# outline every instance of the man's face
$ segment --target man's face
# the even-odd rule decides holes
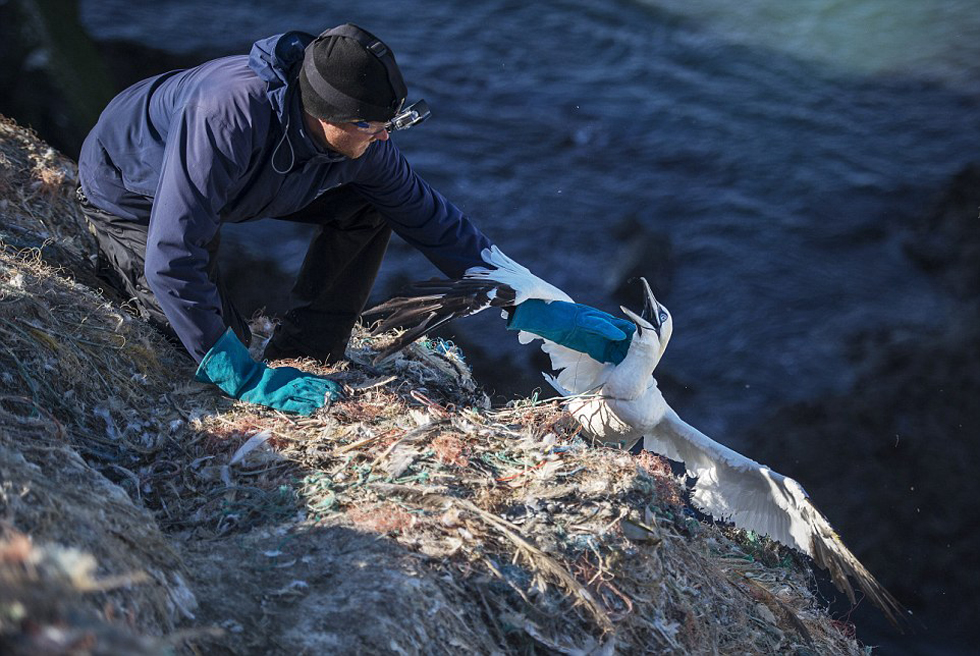
[[[385,141],[389,138],[389,134],[384,128],[384,123],[378,122],[369,122],[366,127],[359,127],[352,123],[343,122],[339,123],[331,122],[313,117],[305,113],[306,125],[308,130],[320,144],[325,146],[352,159],[358,159],[374,141]]]

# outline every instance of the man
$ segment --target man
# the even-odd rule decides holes
[[[289,300],[291,305],[265,351],[266,360],[303,356],[325,361],[341,359],[353,326],[368,297],[392,230],[418,249],[447,276],[458,278],[468,267],[484,265],[480,253],[492,243],[462,212],[419,178],[389,138],[389,130],[424,119],[428,111],[403,112],[407,90],[391,50],[371,33],[347,23],[315,36],[295,31],[255,42],[249,56],[224,57],[187,70],[169,72],[135,84],[111,101],[83,145],[80,158],[80,202],[96,233],[104,272],[132,299],[145,317],[181,342],[199,364],[196,379],[213,383],[234,398],[308,415],[341,393],[337,383],[287,367],[274,369],[252,360],[245,346],[251,339],[246,321],[229,301],[227,289],[242,282],[222,278],[216,264],[221,224],[268,217],[318,225]]]

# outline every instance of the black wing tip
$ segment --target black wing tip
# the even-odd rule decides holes
[[[424,320],[417,325],[407,330],[402,334],[394,338],[392,342],[375,356],[372,360],[372,364],[377,365],[388,359],[409,346],[418,339],[426,335],[444,322],[438,320],[434,323],[431,321],[436,318],[435,313],[430,313]]]
[[[818,540],[814,540],[814,562],[828,571],[835,587],[846,595],[852,606],[856,606],[858,602],[850,579],[854,579],[865,596],[872,602],[899,633],[904,635],[906,631],[913,632],[913,616],[860,562],[837,537],[837,546],[843,549],[843,554]]]
[[[513,305],[516,298],[516,291],[508,285],[488,279],[461,278],[456,280],[434,278],[412,283],[401,293],[405,295],[395,297],[362,312],[362,316],[388,315],[376,323],[369,333],[374,337],[398,326],[407,330],[373,358],[372,363],[377,365],[405,348],[411,343],[450,321],[477,313],[489,307],[504,307]]]

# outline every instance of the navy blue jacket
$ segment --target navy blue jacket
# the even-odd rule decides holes
[[[144,269],[149,286],[186,349],[199,361],[225,331],[217,288],[207,279],[208,245],[223,223],[286,215],[303,208],[328,189],[350,184],[387,218],[393,230],[416,248],[447,276],[458,277],[469,267],[484,264],[480,254],[491,242],[452,204],[417,176],[391,140],[374,142],[360,158],[353,160],[316,144],[304,131],[296,77],[305,47],[314,37],[300,32],[291,32],[255,42],[249,56],[224,57],[187,70],[166,73],[137,83],[112,100],[85,141],[79,158],[80,184],[91,204],[112,214],[149,225]]]

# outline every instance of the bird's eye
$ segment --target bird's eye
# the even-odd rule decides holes
[[[667,314],[662,312],[661,312],[659,316],[659,319],[661,323],[665,322],[667,319]]]

